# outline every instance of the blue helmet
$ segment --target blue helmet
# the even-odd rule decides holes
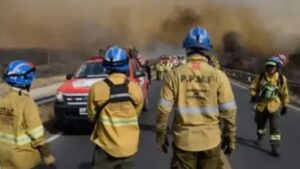
[[[269,60],[271,60],[277,63],[279,65],[277,66],[283,67],[284,64],[282,60],[279,60],[281,59],[276,56],[272,56]]]
[[[112,46],[114,47],[110,47],[106,52],[105,57],[103,63],[104,68],[108,71],[111,72],[127,72],[129,69],[129,62],[126,51],[123,49],[117,46]]]
[[[18,88],[27,89],[31,86],[32,82],[35,78],[35,73],[36,69],[32,63],[21,60],[17,60],[10,62],[4,73],[3,80],[10,85]]]
[[[282,68],[283,68],[284,64],[282,60],[280,60],[277,56],[273,56],[267,60],[265,64],[265,66],[273,66],[278,68],[279,70],[280,72]]]
[[[278,62],[272,58],[268,59],[265,63],[265,66],[274,66],[274,67],[278,66]]]
[[[210,36],[206,29],[199,27],[194,27],[196,28],[192,28],[186,36],[183,42],[183,48],[188,49],[197,49],[206,51],[210,51],[212,49],[212,45],[210,40]]]

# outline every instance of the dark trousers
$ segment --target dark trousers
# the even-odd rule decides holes
[[[43,165],[41,164],[38,165],[32,168],[33,169],[42,169],[43,167]]]
[[[263,137],[265,134],[267,130],[266,129],[266,124],[269,119],[270,129],[270,134],[271,138],[270,139],[271,145],[279,145],[280,143],[281,138],[280,129],[280,118],[281,116],[279,112],[270,113],[266,108],[263,112],[256,111],[255,120],[255,121],[257,125],[257,133],[258,137]]]
[[[135,167],[134,156],[127,157],[121,158],[112,157],[111,155],[107,154],[104,150],[97,146],[96,147],[94,151],[93,164],[93,169],[134,169]]]
[[[164,72],[162,71],[157,71],[156,74],[156,79],[158,80],[162,80],[163,78],[163,76]]]
[[[219,145],[215,148],[208,150],[204,151],[194,152],[185,151],[180,149],[173,145],[174,149],[173,156],[171,163],[171,169],[222,169],[222,162],[220,158],[221,149]]]

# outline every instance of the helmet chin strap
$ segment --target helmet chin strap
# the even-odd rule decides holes
[[[12,87],[16,90],[18,91],[18,95],[21,96],[23,93],[23,91],[30,92],[30,86],[29,85],[24,88],[16,87],[15,87],[11,85],[11,87]]]
[[[211,58],[207,52],[201,50],[193,49],[186,49],[187,56],[189,56],[195,54],[199,54],[205,56],[208,60],[210,63],[211,59]]]

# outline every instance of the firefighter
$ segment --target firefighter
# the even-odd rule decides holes
[[[175,115],[173,123],[174,149],[171,164],[171,169],[194,169],[198,168],[205,169],[219,169],[223,166],[220,157],[221,147],[224,148],[225,154],[230,155],[235,148],[236,136],[236,105],[232,89],[229,81],[227,77],[224,73],[208,64],[208,57],[204,53],[212,49],[209,33],[203,28],[197,27],[190,30],[183,43],[183,48],[185,48],[187,55],[187,63],[172,70],[168,73],[164,84],[161,90],[157,116],[157,148],[163,152],[167,152],[168,148],[167,126],[170,112],[174,107]],[[221,131],[220,123],[224,123]]]
[[[161,60],[159,60],[155,67],[156,73],[156,79],[158,80],[162,80],[163,79],[164,69],[163,65]]]
[[[151,67],[149,61],[150,60],[146,60],[145,67],[144,65],[145,69],[146,73],[147,71],[147,76],[150,84],[152,79],[152,74]]]
[[[179,56],[178,57],[178,65],[176,67],[180,66],[181,65],[185,64],[186,60],[185,61],[185,56],[181,55]]]
[[[269,119],[270,129],[270,139],[272,155],[276,156],[280,155],[279,151],[279,147],[281,138],[280,129],[280,118],[287,113],[287,107],[289,102],[287,81],[286,77],[281,73],[280,68],[284,64],[276,57],[271,57],[265,64],[265,72],[263,72],[255,78],[250,87],[250,92],[251,100],[250,102],[255,104],[255,121],[257,125],[257,138],[256,145],[260,146],[266,133],[266,123]],[[281,103],[283,105],[280,112]]]
[[[44,130],[39,114],[38,108],[29,94],[30,87],[35,77],[35,68],[31,63],[20,60],[10,62],[4,73],[3,80],[10,86],[10,90],[3,97],[0,102],[0,168],[7,169],[37,169],[42,167],[44,162],[45,165],[52,165],[55,161],[49,150],[45,139]]]
[[[139,53],[139,51],[135,48],[137,47],[131,46],[127,47],[126,49],[128,57],[137,58],[137,56]]]
[[[221,68],[218,57],[216,55],[212,55],[211,54],[209,63],[214,67],[218,69],[222,69]]]
[[[165,72],[169,72],[173,67],[172,61],[170,60],[169,59],[165,65]]]
[[[109,75],[106,79],[93,85],[90,91],[88,99],[88,118],[94,122],[94,128],[91,136],[91,140],[96,146],[94,151],[93,166],[94,169],[113,169],[118,168],[131,169],[135,167],[134,158],[137,151],[139,139],[139,133],[140,131],[138,123],[138,118],[143,106],[143,94],[139,85],[134,82],[129,81],[126,76],[126,75],[129,70],[129,62],[126,51],[116,46],[113,46],[107,50],[103,64],[104,67]]]
[[[140,66],[140,67],[144,68],[145,66],[145,59],[143,57],[143,55],[142,57],[139,53],[138,56],[137,54],[135,58]]]
[[[140,54],[140,53],[137,49],[137,48],[133,46],[129,46],[131,47],[127,47],[125,50],[127,51],[127,54],[129,58],[133,58],[137,61],[140,66],[140,67],[144,68],[145,64],[145,60],[143,56],[141,55]]]

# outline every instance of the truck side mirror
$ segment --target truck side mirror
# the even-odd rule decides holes
[[[136,79],[137,78],[142,77],[146,75],[144,71],[136,71],[134,75]]]
[[[71,80],[73,78],[74,74],[75,73],[70,73],[66,75],[66,79],[69,80]]]

